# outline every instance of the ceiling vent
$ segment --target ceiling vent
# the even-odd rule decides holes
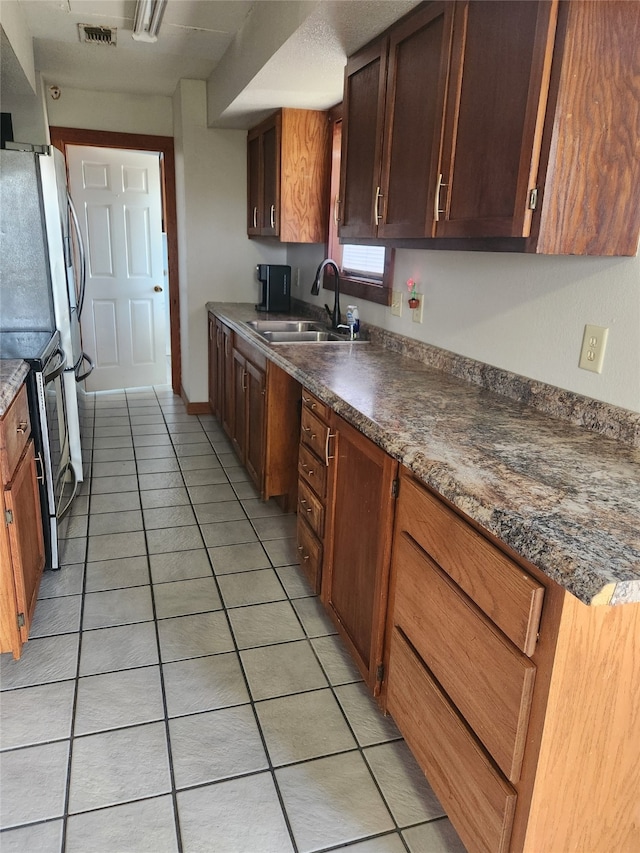
[[[117,28],[108,27],[85,24],[78,24],[79,37],[81,42],[85,43],[116,46],[117,42]]]

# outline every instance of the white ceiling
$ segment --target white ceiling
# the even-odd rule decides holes
[[[255,43],[244,37],[253,16],[262,23],[268,56],[247,82],[243,81],[234,97],[220,116],[209,116],[210,124],[248,128],[257,114],[282,106],[325,108],[341,100],[344,59],[415,5],[419,0],[168,0],[157,44],[147,44],[131,39],[136,0],[17,0],[33,37],[35,64],[47,85],[116,92],[171,96],[181,78],[208,80],[208,86],[216,86],[216,68],[230,46],[236,63],[222,63],[227,74],[242,66],[243,58],[251,65],[250,51],[255,52]],[[117,27],[117,46],[81,44],[78,34],[78,23]],[[293,31],[283,42],[267,30],[270,16],[291,16]]]

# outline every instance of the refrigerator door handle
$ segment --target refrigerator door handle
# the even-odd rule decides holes
[[[94,363],[90,356],[83,352],[81,357],[80,362],[86,361],[89,366],[88,370],[81,374],[80,375],[76,374],[76,381],[80,382],[86,379],[91,374],[95,367]]]
[[[74,234],[78,248],[79,260],[79,285],[77,289],[77,304],[78,318],[81,317],[84,302],[86,281],[86,261],[84,247],[80,230],[77,213],[70,194],[67,189],[67,199],[70,215],[70,219],[73,225],[74,230]]]

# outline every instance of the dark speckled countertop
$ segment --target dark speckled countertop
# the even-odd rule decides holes
[[[269,345],[244,323],[258,316],[251,305],[211,303],[206,307],[255,342],[266,355],[455,506],[586,604],[621,604],[640,601],[640,449],[583,429],[472,383],[371,343]]]
[[[27,363],[18,359],[0,359],[0,417],[3,417],[16,395],[24,381],[29,371],[29,367]]]

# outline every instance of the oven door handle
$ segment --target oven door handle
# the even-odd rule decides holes
[[[66,368],[66,359],[61,349],[57,349],[54,355],[60,355],[62,359],[61,363],[51,372],[43,373],[43,379],[45,384],[46,384],[56,379],[63,374]]]
[[[59,522],[69,510],[78,490],[78,482],[75,470],[72,464],[68,464],[61,473],[60,479],[64,479],[68,472],[71,476],[73,481],[73,485],[69,499],[63,508],[59,509],[57,507],[56,515]],[[64,489],[61,492],[61,498],[64,493]]]
[[[83,352],[80,360],[80,364],[86,361],[90,367],[85,372],[80,375],[76,374],[76,381],[80,382],[86,379],[94,371],[95,365],[93,361],[90,356]]]

